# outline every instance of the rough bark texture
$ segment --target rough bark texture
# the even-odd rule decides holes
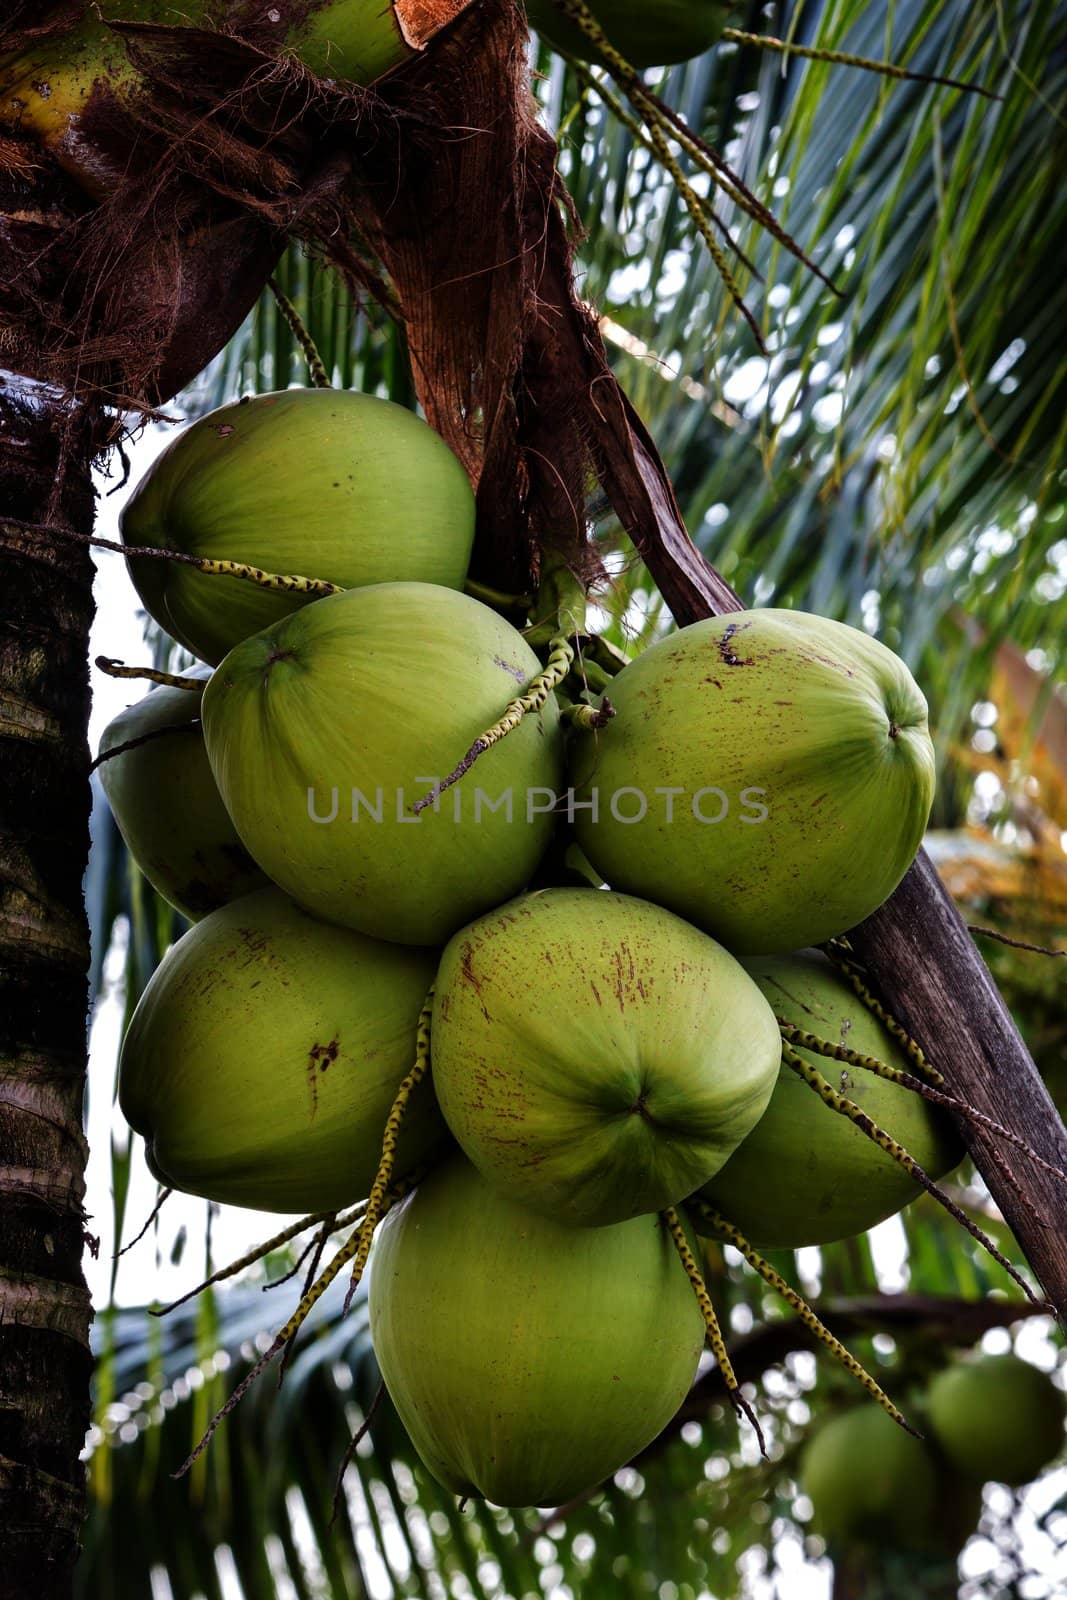
[[[4,524],[4,516],[35,523],[61,521],[88,533],[92,518],[88,439],[71,413],[14,402],[0,387],[0,1552],[0,1600],[60,1600],[69,1594],[84,1508],[84,1470],[79,1460],[89,1420],[89,1298],[82,1274],[85,1143],[81,1125],[86,1056],[88,934],[81,889],[88,853],[88,633],[92,613],[91,564],[84,548]],[[61,475],[68,486],[60,497],[54,490]]]

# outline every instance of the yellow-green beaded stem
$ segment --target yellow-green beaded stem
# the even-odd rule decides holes
[[[1025,1153],[1039,1166],[1061,1181],[1067,1183],[1067,1174],[1043,1158],[1019,1135],[957,1097],[932,1087],[911,1074],[878,1059],[852,1050],[842,1044],[820,1038],[778,1017],[779,1026],[783,1039],[795,1047],[868,1071],[917,1095],[932,1104],[940,1106],[1004,1139]]]
[[[1023,1291],[1031,1303],[1040,1304],[1027,1283],[991,1240],[949,1197],[928,1175],[902,1146],[872,1120],[859,1106],[835,1089],[815,1067],[804,1060],[790,1044],[783,1040],[783,1062],[790,1066],[820,1097],[828,1107],[847,1117],[879,1148],[899,1165],[947,1211],[997,1262]]]
[[[746,304],[724,253],[714,235],[706,203],[691,187],[669,147],[655,110],[647,119],[648,136],[656,156],[673,181],[693,222],[705,244],[728,293],[748,324],[761,351],[766,352],[758,324]],[[584,0],[555,0],[560,11],[585,34],[614,77],[626,90],[633,103],[647,113],[648,105],[639,74],[612,45]]]
[[[723,250],[716,239],[703,201],[687,180],[678,161],[672,153],[666,137],[657,123],[651,122],[649,126],[649,136],[658,159],[671,178],[684,203],[693,223],[703,240],[730,298],[747,323],[761,353],[767,354],[759,324],[745,302],[743,295]]]
[[[332,386],[319,352],[307,328],[293,303],[283,292],[272,276],[268,281],[269,288],[282,315],[298,343],[304,356],[312,384],[315,388],[328,388]]]
[[[889,1416],[908,1432],[919,1437],[873,1378],[862,1365],[831,1332],[808,1304],[754,1248],[738,1228],[704,1201],[689,1201],[689,1208],[714,1229],[717,1235],[738,1250],[748,1264],[791,1308],[802,1322],[864,1388]]]
[[[115,679],[130,679],[145,680],[161,685],[190,691],[202,694],[205,681],[201,678],[192,678],[168,673],[148,667],[130,667],[115,659],[98,655],[94,663],[98,670]]]
[[[430,1069],[430,1034],[435,986],[431,985],[418,1019],[416,1034],[416,1053],[414,1065],[401,1083],[385,1124],[380,1162],[368,1198],[367,1208],[358,1233],[352,1274],[344,1305],[345,1314],[363,1274],[369,1254],[374,1232],[381,1218],[392,1177],[397,1143],[411,1096]]]
[[[914,1040],[903,1026],[872,993],[867,986],[859,969],[840,941],[830,940],[823,948],[826,955],[835,965],[861,1001],[901,1047],[915,1066],[918,1073],[939,1088],[944,1082],[943,1076],[927,1059],[919,1044]]]
[[[843,1061],[848,1067],[862,1067],[905,1088],[917,1088],[922,1094],[927,1086],[900,1067],[890,1067],[888,1061],[878,1061],[877,1056],[863,1056],[857,1051],[811,1033],[780,1015],[776,1025],[782,1030],[782,1038],[789,1038],[789,1042],[800,1050],[808,1050],[817,1056],[827,1056],[834,1061]],[[945,1083],[940,1072],[926,1064],[931,1083]]]
[[[755,221],[792,255],[811,270],[837,294],[836,286],[809,258],[794,238],[757,198],[733,180],[727,167],[696,134],[681,121],[670,121],[663,116],[657,99],[634,86],[629,91],[647,119],[661,123],[671,139],[680,145],[694,165],[739,209]],[[563,56],[582,82],[594,90],[614,116],[653,154],[659,154],[643,124],[627,112],[618,98],[587,65],[569,56]],[[719,228],[727,242],[749,269],[755,270],[726,225],[706,200],[694,191],[694,195],[712,224]]]
[[[240,562],[197,556],[187,552],[151,546],[133,546],[91,537],[86,540],[89,544],[131,557],[165,560],[193,567],[207,576],[226,576],[252,582],[273,592],[296,594],[309,599],[325,598],[343,591],[343,587],[321,580],[293,574],[277,574]]]
[[[596,707],[583,703],[577,703],[564,709],[561,713],[561,720],[582,731],[599,731],[617,714],[609,699],[605,696],[600,705]]]
[[[708,1340],[735,1411],[748,1417],[756,1432],[762,1456],[767,1454],[764,1437],[755,1413],[741,1394],[711,1298],[687,1239],[676,1208],[667,1206],[661,1213],[695,1294],[704,1319]]]
[[[343,592],[343,587],[323,580],[314,579],[299,575],[270,573],[251,565],[227,560],[197,557],[191,563],[201,572],[210,576],[227,576],[251,582],[272,592],[300,595],[309,599],[325,598]]]
[[[658,152],[645,126],[637,116],[628,112],[622,102],[586,64],[567,54],[561,52],[569,67],[586,87],[593,89],[611,113],[645,149],[658,157]],[[672,130],[672,136],[682,145],[698,167],[749,215],[755,217],[766,225],[766,215],[761,208],[754,207],[743,194],[735,189],[698,146],[691,143],[677,130]],[[725,223],[705,198],[692,192],[708,221],[720,231],[728,244],[751,267]]]
[[[905,80],[928,83],[975,93],[992,100],[1001,100],[1000,96],[982,86],[945,76],[912,71],[896,64],[838,51],[800,45],[775,38],[732,28],[724,28],[721,37],[724,41],[759,48],[774,54],[788,55],[870,71],[895,80]]]
[[[153,1310],[152,1314],[158,1316],[166,1315],[204,1290],[237,1274],[246,1268],[253,1265],[309,1228],[320,1224],[333,1213],[321,1212],[306,1216],[285,1228],[241,1257],[215,1272],[195,1287],[165,1306]],[[362,1201],[347,1212],[337,1217],[335,1227],[339,1229],[361,1218],[365,1211],[366,1202]]]
[[[691,188],[670,152],[664,157],[664,130],[683,147],[691,159],[739,208],[763,226],[783,246],[837,293],[836,288],[767,209],[738,183],[711,149],[647,88],[639,73],[611,44],[583,0],[556,0],[557,7],[589,38],[607,69],[645,121],[647,139],[585,64],[564,56],[584,82],[591,83],[617,117],[648,146],[669,172],[732,297],[753,330],[760,349],[764,348],[759,330],[745,304],[720,249],[710,233],[712,224],[721,228],[732,247],[737,248],[728,230],[704,199]]]
[[[566,637],[558,636],[553,639],[545,669],[530,681],[523,695],[509,702],[501,718],[475,741],[454,770],[412,807],[416,815],[434,803],[469,771],[479,757],[520,725],[524,717],[542,711],[554,689],[567,677],[575,658],[574,649]]]
[[[277,1355],[289,1345],[318,1301],[358,1250],[361,1230],[357,1228],[346,1242],[341,1246],[317,1280],[306,1290],[293,1314],[279,1332],[268,1349],[234,1390],[223,1406],[215,1414],[197,1445],[173,1476],[179,1478],[187,1473],[205,1449],[217,1428],[234,1409],[256,1380]],[[382,1206],[380,1217],[418,1181],[415,1174],[393,1185]]]

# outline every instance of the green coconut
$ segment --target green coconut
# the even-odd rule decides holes
[[[436,990],[433,1023],[433,1076],[438,1099],[453,1136],[482,1173],[509,1197],[568,1224],[604,1225],[679,1203],[719,1168],[763,1114],[776,1080],[782,1045],[774,1014],[740,964],[706,935],[661,908],[620,894],[552,888],[514,901],[457,932],[443,954]]]
[[[644,68],[681,62],[701,54],[719,40],[732,6],[724,0],[587,0],[588,6],[610,42],[632,67]],[[600,56],[582,30],[559,11],[553,0],[525,0],[530,26],[555,48],[582,60],[596,62]]]
[[[913,1179],[848,1119],[832,1111],[786,1063],[782,1063],[768,1108],[737,1150],[699,1193],[759,1248],[788,1248],[818,1245],[861,1234],[901,1209],[923,1192]],[[811,950],[787,957],[751,959],[745,965],[776,1015],[813,1035],[915,1074],[914,1064],[824,955]],[[799,1053],[907,1150],[932,1179],[941,1178],[961,1161],[965,1148],[953,1121],[916,1094],[858,1067],[845,1066],[802,1048]]]
[[[193,692],[162,686],[119,714],[105,729],[100,742],[101,755],[138,740],[145,741],[100,763],[99,775],[119,830],[135,862],[156,891],[192,921],[232,900],[266,886],[268,881],[245,850],[225,809],[212,776],[199,723],[200,700]],[[199,669],[190,675],[208,678],[208,669]]]
[[[925,700],[906,667],[890,650],[866,634],[836,622],[794,611],[760,610],[699,622],[654,644],[614,678],[610,695],[617,714],[605,728],[577,740],[573,763],[576,837],[592,863],[613,887],[665,905],[705,929],[738,955],[783,952],[821,943],[859,923],[881,905],[903,877],[921,842],[933,795],[934,761]]]
[[[652,1440],[676,1412],[695,1375],[706,1332],[695,1297],[664,1224],[648,1216],[600,1229],[573,1229],[500,1196],[461,1155],[432,1172],[412,1196],[388,1214],[377,1235],[371,1265],[369,1309],[374,1350],[390,1395],[423,1461],[437,1480],[455,1494],[512,1506],[556,1506],[598,1485]]]
[[[121,1045],[119,1102],[129,1124],[145,1138],[148,1165],[162,1184],[207,1198],[269,1211],[308,1212],[338,1208],[367,1195],[379,1162],[384,1126],[399,1084],[415,1062],[417,1021],[435,972],[436,952],[390,945],[320,923],[271,887],[211,913],[172,947],[148,984]],[[395,1163],[398,1176],[415,1167],[447,1136],[428,1082],[415,1091],[404,1122]]]
[[[466,575],[474,529],[474,499],[464,469],[443,440],[414,413],[389,401],[350,391],[292,389],[231,404],[206,415],[176,437],[150,467],[122,512],[121,527],[126,545],[154,547],[247,564],[272,573],[322,579],[348,588],[409,579],[461,589]],[[302,595],[268,590],[244,579],[205,575],[189,565],[145,557],[129,557],[128,566],[143,603],[160,626],[200,658],[215,664],[236,644],[308,603]]]
[[[1010,1352],[960,1361],[935,1376],[926,1393],[926,1409],[931,1432],[942,1452],[960,1473],[977,1482],[994,1481],[1017,1487],[1033,1481],[1059,1454],[1064,1444],[1065,1396],[1048,1375]]]
[[[938,1467],[929,1449],[892,1420],[877,1404],[870,1403],[833,1416],[820,1427],[805,1448],[799,1464],[798,1481],[813,1504],[812,1527],[833,1546],[862,1542],[917,1551],[929,1546],[938,1491]]]
[[[455,591],[423,584],[392,584],[354,590],[314,603],[237,647],[217,670],[204,695],[204,734],[216,781],[239,834],[257,863],[301,904],[327,920],[385,939],[422,944],[443,942],[460,926],[519,891],[530,878],[552,835],[554,798],[560,782],[561,738],[555,698],[488,750],[440,801],[415,814],[414,803],[453,768],[541,666],[522,636],[487,606]]]

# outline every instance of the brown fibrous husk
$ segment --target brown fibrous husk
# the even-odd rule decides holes
[[[639,551],[663,549],[665,527],[678,535],[667,583],[684,582],[687,543],[666,472],[610,372],[595,317],[575,295],[571,255],[580,230],[556,169],[556,145],[537,120],[530,90],[525,19],[513,0],[480,0],[403,68],[368,90],[319,79],[290,57],[273,55],[233,32],[116,24],[146,88],[122,100],[98,84],[81,120],[102,199],[85,193],[43,151],[11,134],[0,151],[0,242],[16,268],[0,274],[0,364],[61,386],[98,405],[147,414],[188,383],[241,324],[288,239],[299,239],[403,323],[419,398],[431,423],[462,459],[478,495],[478,535],[472,574],[510,593],[528,590],[549,550],[588,584],[602,574],[585,513],[588,489],[599,480]]]

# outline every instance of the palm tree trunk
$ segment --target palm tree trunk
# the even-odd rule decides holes
[[[84,1511],[85,1474],[79,1459],[89,1421],[89,1297],[82,1272],[86,1146],[81,1126],[86,1057],[88,934],[81,887],[88,854],[88,634],[93,611],[89,549],[48,532],[46,524],[90,532],[93,510],[90,421],[33,384],[4,385],[0,375],[0,1552],[0,1600],[60,1600],[69,1595]]]

